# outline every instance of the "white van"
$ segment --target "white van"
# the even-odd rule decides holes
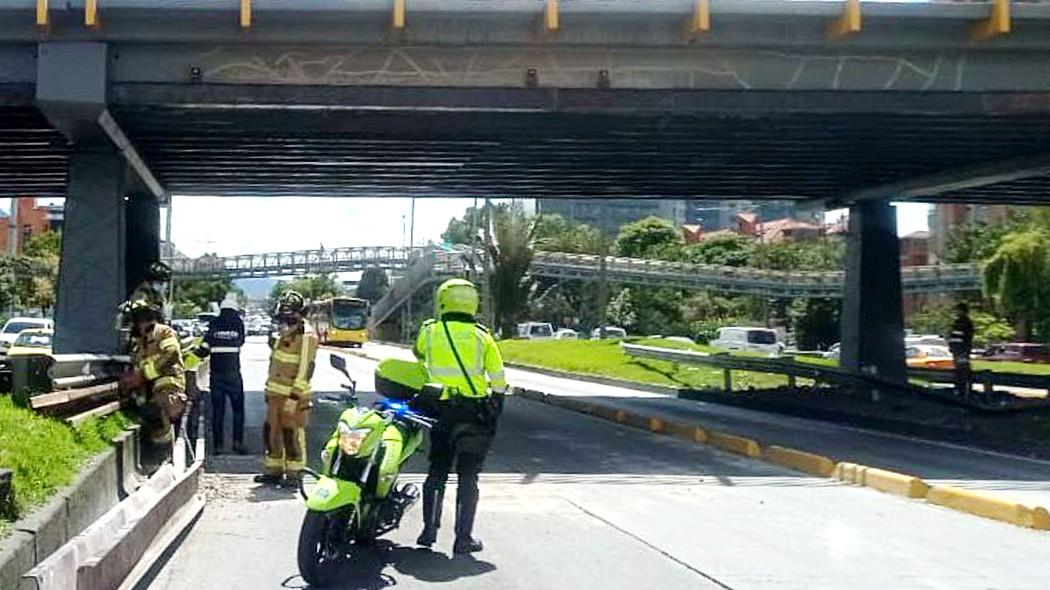
[[[524,339],[550,339],[554,337],[554,330],[552,324],[544,322],[525,322],[518,325],[518,337]]]
[[[784,345],[779,340],[778,333],[774,329],[755,327],[725,327],[718,329],[716,338],[709,343],[713,347],[733,351],[742,351],[778,354],[784,350]]]

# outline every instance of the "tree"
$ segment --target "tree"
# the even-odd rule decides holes
[[[377,267],[369,267],[364,270],[360,280],[356,288],[356,296],[374,303],[383,297],[387,292],[389,288],[389,280],[386,271]]]
[[[536,217],[535,244],[537,250],[556,252],[591,254],[598,254],[604,252],[603,237],[598,230],[590,226],[568,219],[556,214],[547,214]]]
[[[465,212],[461,219],[454,218],[450,220],[445,231],[440,236],[445,243],[467,245],[473,244],[477,241],[478,231],[483,227],[484,219],[484,210],[470,206]]]
[[[1038,229],[1027,229],[1006,234],[999,246],[983,268],[983,283],[985,295],[1006,312],[1018,320],[1019,333],[1026,340],[1031,339],[1033,323],[1047,312],[1043,307],[1050,302],[1050,266],[1047,261],[1050,250],[1050,238],[1045,231]]]
[[[308,302],[319,301],[344,294],[344,289],[336,280],[333,274],[321,274],[297,278],[290,281],[278,282],[271,291],[269,303],[271,308],[275,306],[280,296],[289,291],[295,291],[302,295]]]
[[[749,237],[737,235],[727,235],[704,240],[699,243],[687,246],[683,254],[685,260],[693,263],[736,267],[747,266],[750,262],[755,250],[755,241]]]
[[[622,257],[647,258],[679,259],[684,245],[684,240],[672,222],[655,216],[651,216],[622,226],[616,241],[617,250]]]
[[[635,326],[637,322],[637,316],[630,288],[623,288],[610,302],[607,308],[607,320],[616,326],[621,327],[628,331],[632,330]]]
[[[534,220],[526,216],[520,204],[515,202],[491,207],[493,242],[490,247],[490,256],[492,263],[492,272],[488,278],[492,293],[495,321],[503,336],[509,338],[515,334],[517,321],[525,310],[533,285],[529,270],[533,254],[532,244],[536,225]]]
[[[173,316],[181,318],[190,317],[196,314],[209,309],[212,302],[221,302],[229,292],[240,293],[240,289],[234,286],[232,280],[227,278],[177,278],[174,283],[174,290],[172,304]]]

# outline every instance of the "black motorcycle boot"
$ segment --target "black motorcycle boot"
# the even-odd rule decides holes
[[[417,540],[417,544],[424,547],[431,547],[436,541],[441,519],[444,494],[444,489],[434,489],[428,486],[424,486],[423,497],[423,512],[424,528]]]
[[[466,554],[479,552],[483,550],[483,545],[481,541],[472,537],[472,533],[477,507],[478,499],[477,495],[467,494],[466,498],[457,497],[457,507],[455,529],[456,536],[453,548],[453,554]]]

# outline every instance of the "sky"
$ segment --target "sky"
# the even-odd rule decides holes
[[[227,255],[308,249],[356,246],[399,246],[407,243],[407,222],[410,217],[411,200],[405,198],[254,198],[175,197],[173,211],[173,235],[176,246],[188,256],[195,257],[208,253]],[[461,217],[473,199],[417,199],[416,204],[414,243],[419,245],[438,240],[451,218]],[[898,207],[898,231],[902,235],[927,228],[928,206],[923,204],[904,204]]]

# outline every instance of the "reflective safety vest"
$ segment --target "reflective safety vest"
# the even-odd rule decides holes
[[[505,393],[507,386],[501,354],[493,338],[486,328],[474,322],[429,320],[423,324],[417,337],[414,350],[417,357],[424,363],[430,382],[438,382],[445,386],[441,399],[447,399],[453,396],[471,398],[475,397],[482,398],[490,396],[490,392]],[[457,361],[451,345],[453,342],[463,368]],[[445,326],[449,329],[446,335]]]
[[[133,361],[136,367],[151,384],[154,390],[176,390],[184,393],[186,387],[181,347],[181,343],[175,330],[169,326],[157,322],[150,331],[135,338],[133,353]]]
[[[197,355],[196,350],[202,346],[203,342],[203,337],[189,338],[182,348],[185,370],[190,371],[195,371],[202,361],[201,357]]]
[[[304,331],[280,336],[275,342],[271,354],[268,375],[265,390],[269,394],[299,397],[311,394],[310,380],[312,376],[318,343],[316,335],[311,331]]]

